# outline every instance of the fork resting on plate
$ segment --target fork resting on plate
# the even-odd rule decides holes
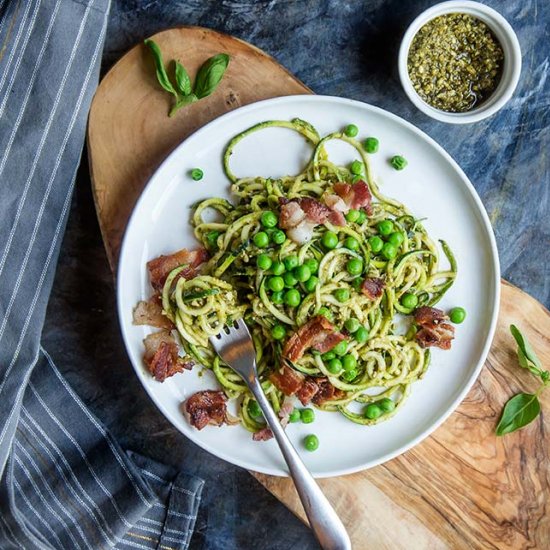
[[[243,319],[235,322],[233,326],[227,327],[218,335],[209,338],[213,348],[226,364],[242,377],[259,405],[268,424],[273,433],[287,464],[311,527],[323,550],[351,550],[351,545],[349,537],[343,524],[306,467],[286,434],[262,389],[257,373],[254,347],[250,333]]]

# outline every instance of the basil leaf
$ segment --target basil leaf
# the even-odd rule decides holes
[[[177,96],[178,99],[170,111],[169,115],[170,117],[174,116],[177,111],[181,108],[185,106],[199,100],[194,94],[190,94],[185,96]]]
[[[214,92],[221,80],[227,68],[229,61],[229,56],[226,54],[217,54],[206,61],[199,70],[196,78],[194,92],[196,96],[200,99],[208,96]]]
[[[540,404],[536,395],[530,394],[520,393],[511,398],[507,403],[504,409],[500,420],[496,428],[496,435],[501,436],[513,432],[525,426],[535,419],[540,412]]]
[[[518,346],[517,352],[519,363],[521,367],[527,369],[533,374],[537,376],[542,376],[541,371],[535,367],[533,365],[526,357],[522,350]]]
[[[540,361],[527,339],[519,330],[514,324],[510,325],[510,330],[516,342],[524,357],[533,364],[537,368],[537,372],[535,374],[539,375],[542,365]],[[521,364],[521,357],[520,362]],[[519,356],[519,350],[518,353]]]
[[[185,96],[190,95],[192,91],[191,82],[190,78],[187,72],[181,63],[175,60],[174,59],[175,71],[175,80],[180,92]]]
[[[157,79],[162,88],[167,91],[173,94],[177,99],[178,95],[177,92],[174,88],[168,76],[163,62],[162,55],[161,51],[159,47],[154,41],[150,39],[146,39],[143,43],[150,48],[155,62]]]

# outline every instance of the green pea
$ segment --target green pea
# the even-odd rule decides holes
[[[357,136],[358,132],[359,131],[357,126],[353,124],[350,124],[345,127],[344,132],[347,137],[353,137]]]
[[[384,221],[380,221],[377,225],[377,228],[380,234],[384,236],[387,236],[391,234],[393,230],[394,226],[393,222],[390,220],[382,220]]]
[[[355,238],[350,236],[345,239],[343,244],[347,249],[355,251],[359,249],[360,245],[359,241]]]
[[[281,230],[276,230],[271,234],[271,238],[272,242],[279,245],[283,244],[286,240],[286,234]]]
[[[273,228],[277,225],[278,221],[278,219],[275,213],[271,211],[264,211],[261,216],[260,221],[263,227],[268,228]]]
[[[353,318],[350,318],[345,321],[344,326],[348,333],[352,334],[356,332],[360,327],[360,323],[357,319]]]
[[[271,333],[272,337],[276,340],[281,340],[285,337],[286,333],[286,330],[284,326],[280,324],[277,324],[272,328]]]
[[[364,416],[369,419],[374,419],[378,418],[382,415],[383,411],[382,410],[377,404],[374,403],[370,403],[365,409]]]
[[[317,436],[313,434],[308,434],[304,439],[304,445],[305,449],[311,452],[313,452],[317,450],[319,446],[319,440]]]
[[[335,249],[338,243],[338,239],[337,235],[333,232],[331,231],[327,231],[322,237],[322,243],[324,247],[328,249]]]
[[[190,171],[191,178],[195,181],[198,181],[202,179],[204,174],[203,172],[204,171],[199,168],[195,168]]]
[[[338,356],[344,356],[347,352],[348,347],[348,343],[346,340],[342,340],[331,350]]]
[[[354,356],[350,354],[347,354],[342,357],[342,366],[345,371],[348,371],[356,369],[357,365],[357,360]]]
[[[303,265],[307,266],[309,268],[310,272],[312,275],[317,273],[318,272],[319,264],[317,260],[313,258],[309,258],[304,261]]]
[[[356,258],[351,258],[346,264],[346,269],[349,274],[354,276],[359,275],[362,273],[363,269],[363,263],[360,259]]]
[[[256,261],[258,268],[259,268],[263,270],[267,270],[271,268],[273,262],[269,255],[265,254],[260,254],[257,258],[257,263]]]
[[[335,358],[335,355],[333,351],[329,351],[321,355],[322,358],[325,363]]]
[[[394,232],[389,235],[388,240],[391,243],[398,247],[402,244],[404,240],[404,235],[400,232]]]
[[[253,236],[253,241],[256,246],[261,248],[266,247],[269,243],[269,238],[266,232],[261,231],[257,233]]]
[[[309,408],[305,408],[300,411],[300,416],[303,423],[307,424],[312,423],[315,419],[315,414],[313,409]]]
[[[369,238],[369,245],[373,253],[377,253],[381,251],[383,247],[384,243],[382,239],[377,236],[373,236]]]
[[[298,266],[298,257],[294,255],[285,257],[283,261],[286,269],[290,271],[291,270]]]
[[[311,276],[308,280],[303,283],[305,290],[309,293],[314,292],[319,282],[319,278],[315,276]]]
[[[284,292],[282,291],[276,291],[278,292],[273,292],[271,295],[271,299],[272,303],[277,304],[282,304],[284,301]]]
[[[359,217],[360,213],[360,211],[355,209],[350,209],[345,216],[346,220],[351,223],[353,223],[357,221]]]
[[[285,286],[289,288],[295,286],[298,282],[296,278],[292,272],[285,272],[283,276],[283,281],[284,279]]]
[[[383,244],[382,252],[382,256],[388,260],[394,259],[397,254],[397,248],[392,243],[388,242],[387,242]]]
[[[383,398],[382,400],[378,401],[378,405],[381,409],[385,413],[393,411],[395,408],[395,403],[392,399],[388,398]]]
[[[354,334],[354,339],[359,343],[365,343],[368,339],[369,335],[368,330],[364,327],[359,327],[355,333]]]
[[[360,175],[363,171],[364,168],[363,163],[357,160],[354,160],[351,165],[350,168],[351,173],[355,175]]]
[[[294,289],[290,289],[285,292],[284,296],[284,300],[285,304],[291,307],[296,307],[300,304],[301,300],[301,296],[298,290]]]
[[[372,154],[377,152],[379,148],[379,141],[377,138],[373,137],[369,137],[364,140],[363,146],[366,152]]]
[[[262,412],[260,407],[256,400],[250,400],[247,407],[249,415],[253,417],[258,417],[262,416]]]
[[[342,288],[341,289],[337,289],[334,294],[336,300],[342,303],[347,301],[350,297],[350,293],[348,289]]]
[[[294,408],[292,412],[290,413],[289,418],[289,422],[291,423],[295,423],[299,421],[300,419],[300,413],[299,409],[295,408]]]
[[[329,308],[323,306],[317,311],[317,315],[321,315],[332,321],[333,319],[333,315]]]
[[[309,268],[305,265],[301,265],[294,268],[293,273],[296,279],[300,282],[306,282],[311,276],[311,272]]]
[[[399,155],[395,155],[390,159],[390,163],[394,169],[399,171],[404,169],[406,167],[408,163],[406,159],[403,156]]]
[[[285,267],[283,262],[279,261],[274,261],[271,266],[271,270],[274,275],[282,275],[285,271]]]
[[[337,358],[333,358],[325,364],[328,371],[333,374],[338,374],[342,369],[342,364],[341,360]]]
[[[344,372],[342,375],[342,376],[346,381],[351,382],[357,377],[357,371],[354,369],[350,369],[352,370],[344,371]]]
[[[455,324],[460,324],[465,320],[466,316],[466,312],[464,308],[460,307],[454,307],[450,312],[450,320]]]
[[[366,220],[367,219],[367,215],[365,211],[364,210],[360,210],[359,212],[359,216],[358,217],[357,222],[359,225],[363,224]]]
[[[283,277],[275,276],[274,277],[270,277],[267,282],[267,284],[268,288],[274,292],[282,291],[283,290],[285,285]]]
[[[409,293],[405,293],[401,298],[401,304],[406,308],[410,310],[414,309],[417,306],[418,302],[418,298],[415,294]]]

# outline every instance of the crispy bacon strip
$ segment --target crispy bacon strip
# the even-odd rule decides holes
[[[157,381],[162,382],[167,378],[186,369],[191,369],[194,363],[186,361],[178,355],[178,347],[176,342],[168,330],[161,330],[160,332],[154,333],[147,336],[144,340],[145,352],[143,358],[146,365],[151,373]]]
[[[312,400],[319,390],[319,387],[315,378],[307,377],[301,387],[296,394],[302,405],[306,405]]]
[[[226,403],[227,399],[222,391],[204,390],[193,394],[185,403],[185,411],[188,413],[191,425],[201,431],[207,424],[220,426],[226,421],[227,413]]]
[[[289,200],[284,198],[279,198],[280,210],[279,224],[281,228],[286,229],[290,238],[296,242],[302,243],[310,240],[315,226],[323,223],[328,220],[335,225],[342,226],[346,225],[346,221],[342,211],[330,207],[330,206],[310,197],[304,197],[302,198]]]
[[[445,350],[451,349],[451,343],[454,338],[454,327],[450,324],[446,322],[449,318],[442,310],[426,306],[416,309],[414,316],[416,323],[421,327],[416,334],[415,338],[422,348],[435,346]]]
[[[350,209],[358,209],[363,208],[370,216],[372,213],[372,195],[366,182],[360,180],[353,184],[341,183],[341,182],[334,184],[334,190],[343,200]]]
[[[323,315],[317,315],[311,319],[304,325],[297,330],[286,342],[282,352],[283,356],[293,362],[298,360],[302,357],[306,350],[312,348],[322,353],[325,353],[334,347],[341,341],[345,339],[344,335],[336,330],[334,326]]]
[[[269,379],[276,387],[286,395],[294,395],[301,387],[304,380],[304,376],[284,363],[281,368],[270,374]]]
[[[383,279],[371,277],[364,280],[361,286],[361,292],[367,296],[372,300],[374,300],[382,296],[385,287],[385,283]]]
[[[198,248],[194,250],[183,249],[170,255],[162,255],[148,262],[147,266],[150,276],[151,283],[154,289],[160,291],[162,288],[167,277],[172,270],[182,265],[188,265],[179,273],[178,278],[182,277],[188,279],[195,277],[197,273],[197,268],[209,258],[207,251],[203,248]]]
[[[328,401],[340,399],[346,394],[343,391],[335,387],[331,384],[327,378],[318,378],[316,381],[318,386],[318,390],[313,397],[313,403],[319,406],[323,404]]]
[[[174,327],[173,323],[163,314],[159,295],[155,294],[148,301],[139,301],[133,311],[133,325],[146,325],[158,328],[172,330]]]

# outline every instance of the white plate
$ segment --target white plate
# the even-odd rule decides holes
[[[143,339],[150,329],[132,325],[132,309],[139,300],[149,298],[151,291],[145,263],[156,256],[196,245],[189,222],[191,205],[199,199],[216,196],[228,196],[228,182],[222,170],[222,153],[230,138],[260,121],[299,117],[312,123],[322,135],[338,130],[352,122],[360,128],[360,137],[375,136],[380,140],[380,152],[371,156],[374,172],[383,193],[404,202],[418,218],[427,218],[425,226],[433,238],[446,240],[456,254],[459,270],[456,282],[439,305],[444,309],[460,305],[468,311],[466,321],[458,327],[451,351],[433,351],[431,365],[424,379],[413,385],[412,394],[397,415],[388,421],[372,427],[356,425],[338,414],[317,411],[315,424],[290,424],[287,432],[295,446],[300,449],[302,437],[315,432],[321,441],[317,452],[302,452],[305,463],[316,477],[336,476],[362,470],[389,460],[417,444],[443,422],[461,401],[476,379],[485,360],[495,330],[499,297],[499,267],[495,239],[485,210],[472,185],[459,167],[437,143],[409,123],[381,109],[348,99],[310,95],[284,97],[252,104],[229,113],[213,121],[187,139],[168,157],[154,175],[137,203],[126,232],[121,252],[118,276],[118,310],[125,344],[138,377],[157,406],[180,431],[204,449],[225,460],[248,469],[274,475],[287,475],[285,465],[275,441],[253,442],[250,433],[240,427],[208,427],[199,432],[191,427],[180,411],[181,402],[198,390],[218,387],[210,372],[199,378],[196,370],[177,375],[161,383],[155,381],[142,365]],[[290,130],[273,128],[265,130],[242,141],[236,148],[231,164],[236,175],[280,176],[299,172],[311,152],[304,139]],[[334,143],[329,148],[330,158],[347,163],[355,157],[350,146]],[[409,162],[405,170],[398,172],[389,167],[388,159],[395,154],[402,154]],[[196,183],[187,174],[194,166],[204,169],[204,179]]]

